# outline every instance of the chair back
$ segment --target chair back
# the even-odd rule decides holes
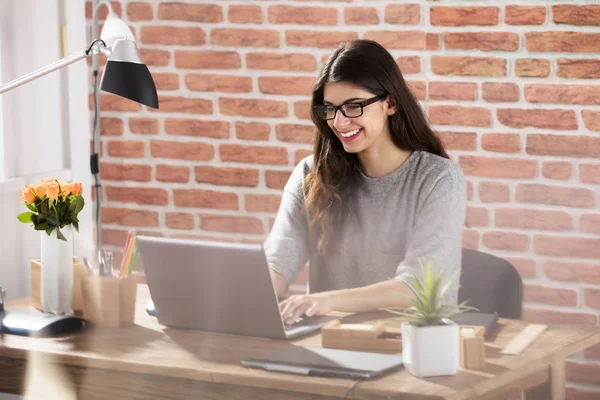
[[[458,297],[459,302],[469,300],[468,305],[475,307],[482,313],[497,313],[499,317],[517,319],[521,319],[523,298],[523,283],[520,275],[513,265],[507,261],[491,254],[469,249],[462,249],[462,267]]]

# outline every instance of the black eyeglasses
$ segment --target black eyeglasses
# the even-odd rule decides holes
[[[339,106],[329,105],[319,105],[313,107],[319,119],[330,120],[335,119],[338,108],[346,118],[353,118],[360,117],[363,113],[363,108],[366,106],[376,102],[385,98],[387,95],[380,95],[375,97],[359,102],[346,103]]]

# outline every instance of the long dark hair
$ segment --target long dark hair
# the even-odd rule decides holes
[[[343,43],[336,49],[323,66],[313,89],[311,108],[311,117],[316,127],[316,138],[314,148],[314,168],[307,176],[304,183],[305,204],[309,213],[310,225],[316,247],[320,254],[325,254],[333,238],[332,228],[340,221],[347,207],[347,191],[359,168],[359,161],[355,154],[347,153],[338,139],[325,120],[318,118],[313,106],[323,104],[325,84],[329,82],[346,82],[359,87],[375,95],[391,96],[391,100],[396,106],[396,112],[387,119],[393,142],[398,148],[411,151],[426,151],[442,157],[449,158],[438,136],[434,134],[419,104],[410,91],[395,61],[389,52],[378,43],[368,40],[356,40]]]

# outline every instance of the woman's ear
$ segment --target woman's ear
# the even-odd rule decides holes
[[[391,115],[395,114],[397,110],[396,103],[396,102],[393,96],[389,95],[388,95],[385,102],[387,106],[386,110],[384,111],[388,114],[386,115]]]

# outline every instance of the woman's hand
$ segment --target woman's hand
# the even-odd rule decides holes
[[[282,301],[279,305],[283,320],[287,324],[293,324],[301,315],[311,316],[328,314],[335,309],[335,296],[330,292],[324,292],[307,295],[293,295]]]

